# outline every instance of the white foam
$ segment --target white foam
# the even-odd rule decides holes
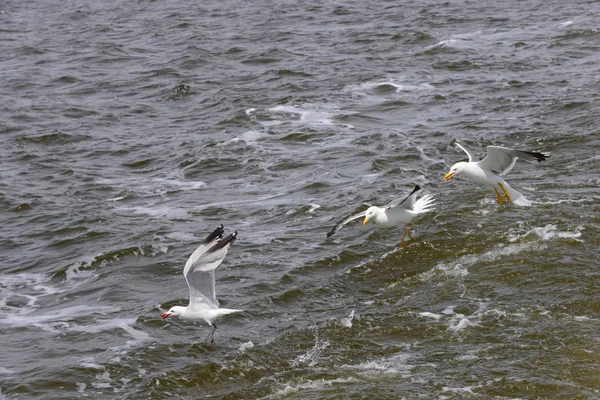
[[[572,239],[580,241],[578,238],[582,236],[581,230],[584,228],[581,226],[576,227],[577,231],[573,232],[565,231],[558,231],[556,225],[550,224],[543,227],[534,228],[534,232],[543,240],[550,240],[556,238],[565,238]]]
[[[558,24],[557,27],[566,27],[574,24],[574,21],[573,20],[569,20]]]
[[[476,326],[476,324],[472,323],[468,318],[464,318],[464,316],[462,317],[456,325],[451,326],[447,329],[457,332],[472,326]]]
[[[484,216],[490,214],[490,210],[485,208],[478,208],[480,209],[473,210],[473,212],[474,214]],[[477,227],[481,229],[483,228],[483,224],[482,222],[478,222],[477,225]]]
[[[48,275],[44,274],[34,273],[21,273],[19,274],[2,274],[0,277],[0,289],[5,290],[3,289],[13,290],[25,287],[27,286],[38,285],[46,282],[50,279]]]
[[[102,370],[106,368],[94,362],[94,357],[85,357],[80,360],[80,366],[87,368]]]
[[[322,351],[331,344],[327,341],[319,340],[317,336],[315,339],[315,344],[312,349],[311,349],[306,353],[297,357],[292,362],[292,366],[297,366],[301,364],[306,364],[310,366],[314,365],[316,363],[319,356]]]
[[[462,394],[467,393],[477,397],[479,397],[471,390],[475,387],[469,386],[461,388],[442,387],[442,391],[445,392],[449,392]]]
[[[287,201],[281,197],[289,193],[283,192],[273,194],[257,197],[251,199],[222,201],[218,202],[206,203],[190,208],[190,210],[197,211],[212,207],[221,207],[225,206],[229,207],[238,204],[259,204],[264,205],[268,204],[272,205],[287,204]],[[289,186],[288,189],[292,187],[293,186]]]
[[[0,374],[12,374],[15,372],[4,367],[0,366]]]
[[[506,318],[508,315],[506,311],[499,310],[499,309],[494,308],[485,311],[480,314],[483,316],[488,315],[490,314],[494,316],[499,317]]]
[[[354,318],[355,314],[355,310],[353,309],[347,318],[341,318],[340,321],[340,325],[347,328],[352,328],[353,324],[352,325],[352,321]]]
[[[19,314],[25,314],[31,312],[38,307],[38,302],[45,296],[63,292],[67,289],[49,284],[51,276],[46,274],[32,273],[21,273],[19,274],[5,274],[0,276],[0,307],[7,309]],[[17,307],[7,306],[7,300],[15,297],[21,297],[27,299],[27,303],[22,307]]]
[[[564,204],[562,203],[571,204],[592,203],[593,203],[597,202],[600,198],[600,196],[591,196],[586,198],[580,199],[563,199],[541,202],[534,202],[534,204],[545,205]]]
[[[77,382],[76,384],[77,388],[77,392],[83,394],[88,384],[84,383]]]
[[[173,232],[166,234],[165,237],[179,242],[183,242],[190,241],[190,242],[198,240],[198,238],[194,235],[188,232]]]
[[[455,313],[454,308],[455,310],[455,306],[447,306],[442,312],[442,314],[447,315],[454,315]]]
[[[303,109],[297,106],[291,106],[279,105],[268,110],[270,111],[280,113],[294,114],[299,116],[300,121],[322,125],[334,125],[332,120],[333,114],[329,112],[325,111],[311,110]]]
[[[140,193],[143,196],[164,196],[168,191],[178,190],[185,191],[198,190],[207,186],[207,182],[181,179],[177,178],[169,178],[159,177],[141,180],[132,176],[131,178],[100,178],[95,181],[97,184],[109,186],[117,190]],[[129,197],[129,195],[125,195],[107,199],[107,201],[116,202]]]
[[[96,382],[92,382],[92,387],[99,389],[104,389],[111,388],[112,386],[110,382],[111,380],[110,375],[108,371],[104,370],[104,372],[95,376],[97,380]]]
[[[321,208],[321,206],[317,204],[313,203],[309,203],[310,209],[306,212],[309,213],[314,213],[317,209]]]
[[[28,313],[24,315],[5,314],[5,318],[0,319],[0,323],[3,323],[14,326],[37,326],[41,328],[48,327],[43,325],[56,321],[67,320],[83,316],[88,316],[91,314],[103,314],[120,311],[120,307],[102,306],[98,306],[78,305],[57,310],[38,315],[32,315],[32,313]],[[63,327],[66,322],[63,321],[62,324],[56,326]]]
[[[404,89],[404,86],[395,82],[391,80],[380,80],[378,81],[372,81],[366,82],[356,85],[349,85],[346,89],[353,92],[368,92],[385,86],[389,86],[395,88],[395,91],[398,92]]]
[[[182,180],[176,179],[155,178],[150,181],[155,184],[160,184],[169,187],[175,187],[181,190],[187,191],[188,190],[197,190],[206,187],[207,183],[203,181]]]
[[[136,323],[136,318],[112,318],[114,319],[102,320],[90,325],[78,325],[71,328],[72,331],[75,331],[89,333],[97,333],[108,330],[112,330],[116,328],[121,329],[127,333],[133,338],[135,342],[139,342],[151,339],[150,335],[142,331],[135,329],[132,325]]]
[[[435,44],[425,48],[425,51],[429,51],[441,48],[463,49],[467,49],[472,47],[471,42],[485,40],[487,41],[496,40],[494,36],[493,31],[475,31],[460,34],[456,34],[452,35],[447,39],[441,40]]]
[[[401,100],[401,99],[419,97],[421,92],[434,90],[434,86],[427,82],[413,82],[409,81],[404,77],[391,77],[384,79],[369,81],[358,84],[351,84],[345,87],[344,91],[350,93],[352,96],[360,98],[361,103],[365,105],[374,105],[379,104],[383,101],[387,101],[396,99]]]
[[[321,379],[307,382],[286,384],[284,388],[278,390],[271,394],[264,397],[260,398],[261,400],[285,398],[290,395],[298,392],[302,390],[307,390],[318,391],[323,388],[331,386],[335,384],[341,384],[341,385],[350,383],[357,382],[357,379],[351,377],[349,378],[338,378],[326,380],[327,379]]]
[[[80,261],[69,266],[65,271],[66,281],[71,282],[78,280],[91,278],[97,276],[93,270],[89,269],[96,260],[97,256],[86,256]],[[101,257],[101,254],[97,255]]]
[[[106,201],[114,202],[122,200],[127,198],[128,196],[126,195],[124,196],[120,196],[112,198],[106,199]]]
[[[346,124],[339,124],[334,122],[335,115],[339,114],[339,110],[335,105],[327,104],[316,104],[306,103],[301,106],[293,105],[278,105],[267,110],[271,112],[284,115],[286,114],[296,116],[292,119],[268,121],[260,121],[265,126],[276,125],[286,123],[300,123],[304,125],[315,126],[329,126],[333,125],[344,126],[350,128],[354,128],[350,125]]]
[[[417,314],[420,315],[420,316],[433,319],[437,321],[441,319],[442,317],[441,315],[432,313],[430,312],[421,312]]]
[[[468,268],[475,263],[483,261],[486,262],[494,261],[505,256],[511,255],[534,249],[540,250],[546,248],[546,246],[535,242],[527,242],[529,243],[509,244],[510,245],[499,244],[492,249],[480,254],[469,254],[462,256],[453,262],[446,263],[444,262],[439,263],[433,268],[419,275],[418,278],[424,281],[430,280],[437,276],[440,272],[449,277],[463,277],[469,274]]]
[[[366,260],[360,261],[359,263],[353,266],[348,267],[345,271],[346,275],[347,274],[353,273],[356,269],[357,271],[363,269],[364,269],[364,273],[368,273],[371,272],[371,268],[367,266],[373,261],[369,259]]]
[[[379,177],[386,173],[387,172],[384,171],[380,172],[362,175],[360,178],[363,182],[369,183],[373,183],[378,180]]]
[[[511,229],[507,235],[508,242],[514,242],[525,238],[531,235],[535,235],[543,241],[546,241],[558,238],[569,239],[583,242],[583,240],[579,239],[582,235],[581,231],[585,228],[580,225],[576,227],[574,231],[559,231],[556,225],[550,224],[540,227],[535,227],[523,233],[517,232],[522,229],[523,223],[521,222],[519,227],[517,230]]]
[[[579,321],[589,321],[592,319],[587,316],[574,316],[574,320]]]
[[[457,357],[457,360],[462,361],[467,361],[478,360],[480,357],[476,355],[472,354],[468,354],[466,355],[462,355]]]
[[[237,143],[241,141],[245,142],[247,144],[254,144],[258,140],[267,136],[269,132],[263,131],[258,131],[252,130],[243,133],[240,137],[235,137],[225,141],[217,144],[216,147],[221,147]]]
[[[453,39],[448,39],[440,41],[439,42],[433,45],[431,45],[425,48],[425,51],[429,51],[433,49],[440,48],[451,47],[457,43],[457,40]]]
[[[482,35],[482,31],[475,31],[473,32],[469,32],[461,34],[456,34],[452,35],[453,38],[462,39],[470,39],[483,36]]]
[[[238,349],[239,352],[243,352],[246,350],[254,347],[254,343],[252,341],[248,341],[240,345],[240,346]]]
[[[364,362],[357,365],[342,365],[342,368],[349,369],[356,371],[361,375],[371,377],[379,375],[397,375],[403,378],[407,378],[410,377],[412,369],[416,366],[407,363],[413,356],[407,353],[400,353],[387,358],[385,358],[373,361]]]
[[[144,206],[138,206],[136,207],[126,207],[118,208],[118,210],[130,212],[134,214],[144,214],[156,218],[179,219],[185,219],[188,215],[188,210],[179,208],[172,208],[165,206],[152,207]]]
[[[127,341],[127,344],[136,344],[140,342],[153,339],[150,335],[140,330],[135,329],[130,324],[136,323],[134,318],[128,323],[124,322],[119,325],[119,327],[129,334],[129,335],[133,337],[134,341]]]

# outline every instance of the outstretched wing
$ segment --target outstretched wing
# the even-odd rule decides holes
[[[487,155],[483,160],[479,162],[479,166],[485,169],[488,169],[500,175],[503,175],[509,172],[514,166],[518,158],[522,159],[528,162],[540,162],[546,160],[550,155],[544,153],[523,151],[497,146],[487,146]]]
[[[404,198],[400,198],[393,200],[384,207],[384,209],[388,209],[393,208],[400,206],[406,209],[411,209],[416,201],[417,193],[421,188],[419,185],[415,185],[414,189],[412,191],[408,196]]]
[[[477,158],[472,152],[462,145],[459,142],[455,141],[455,145],[465,152],[468,156],[469,160],[469,162],[477,162],[478,159]]]
[[[340,223],[333,227],[327,234],[327,238],[331,236],[341,229],[344,225],[356,219],[360,218],[365,217],[366,212],[364,211],[362,212],[354,215],[347,218]]]
[[[215,287],[215,270],[221,263],[227,254],[230,246],[235,241],[238,231],[223,237],[224,230],[221,224],[216,230],[212,232],[192,254],[185,265],[184,272],[184,276],[188,284],[190,292],[190,301],[189,305],[192,307],[201,303],[211,308],[218,308],[219,304],[216,298]]]

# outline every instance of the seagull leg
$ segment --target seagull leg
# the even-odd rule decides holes
[[[405,250],[407,249],[407,246],[405,242],[405,237],[407,236],[407,232],[409,231],[405,230],[404,234],[401,240],[401,245],[404,251]]]
[[[212,344],[216,343],[214,341],[214,334],[217,328],[217,325],[214,323],[211,324],[212,329],[210,333],[208,335],[206,339],[206,343]]]
[[[510,195],[505,188],[502,183],[498,183],[499,186],[502,190],[503,191],[506,198],[506,201],[509,202],[511,201],[511,197]]]
[[[502,205],[504,202],[504,201],[499,191],[495,188],[494,189],[497,195],[498,200],[498,204]]]
[[[411,230],[413,227],[414,223],[412,222],[408,225],[407,234],[410,240],[414,240],[414,239],[411,234]]]

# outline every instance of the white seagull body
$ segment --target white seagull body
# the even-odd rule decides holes
[[[183,273],[189,288],[190,294],[189,305],[185,307],[179,306],[174,306],[167,312],[161,315],[163,320],[171,316],[177,316],[182,319],[192,321],[204,321],[213,328],[206,339],[214,342],[213,335],[217,328],[214,321],[220,317],[229,314],[242,311],[243,310],[220,308],[215,293],[215,270],[221,263],[225,257],[231,244],[235,241],[238,231],[223,237],[224,228],[221,224],[216,230],[212,232],[192,254],[186,263]]]
[[[469,158],[469,162],[459,162],[453,165],[450,170],[444,177],[447,182],[455,175],[460,174],[473,181],[479,184],[493,188],[497,196],[499,205],[511,201],[518,205],[527,206],[532,204],[521,193],[511,188],[504,180],[502,176],[509,172],[514,166],[518,158],[531,163],[536,162],[540,162],[545,160],[551,155],[544,153],[515,150],[508,148],[496,146],[487,146],[487,155],[483,160],[478,161],[475,155],[462,145],[457,142],[455,144],[467,154]]]
[[[393,227],[405,225],[405,232],[401,242],[403,249],[406,249],[405,237],[408,235],[411,240],[413,239],[410,233],[411,221],[420,214],[433,210],[434,200],[431,195],[426,195],[417,200],[417,193],[420,189],[420,185],[416,185],[412,192],[405,198],[399,198],[392,201],[383,207],[371,206],[362,212],[349,217],[335,226],[327,233],[327,237],[331,236],[341,229],[344,225],[356,219],[364,217],[363,226],[372,220],[379,225],[386,227]]]

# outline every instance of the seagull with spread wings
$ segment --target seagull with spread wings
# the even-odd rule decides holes
[[[215,343],[213,337],[217,327],[214,321],[225,315],[243,311],[235,309],[219,308],[219,303],[216,298],[215,287],[215,270],[223,261],[231,245],[237,237],[237,231],[224,237],[224,228],[222,224],[210,234],[190,256],[185,266],[183,273],[189,288],[190,296],[189,305],[185,307],[179,306],[174,306],[161,315],[163,320],[171,316],[176,316],[184,320],[195,321],[205,321],[213,328],[207,337],[207,342]]]
[[[341,229],[346,224],[356,219],[364,217],[363,225],[366,225],[371,219],[377,224],[386,227],[394,227],[404,225],[405,232],[402,238],[401,243],[403,249],[407,248],[405,241],[406,236],[413,240],[410,230],[413,225],[411,221],[420,214],[433,210],[434,200],[431,195],[426,195],[417,200],[417,192],[421,189],[419,185],[415,185],[413,191],[405,198],[399,198],[392,201],[383,207],[371,206],[362,212],[347,218],[335,226],[327,233],[327,237],[331,236]]]
[[[514,150],[509,148],[496,146],[487,146],[487,156],[480,162],[474,154],[458,142],[455,142],[456,146],[463,150],[468,156],[469,162],[459,162],[453,165],[450,170],[444,177],[447,182],[455,175],[459,174],[479,184],[492,187],[496,194],[499,205],[511,201],[518,205],[530,205],[531,203],[519,192],[513,189],[506,183],[502,177],[512,169],[518,158],[531,163],[545,161],[550,155],[545,153],[528,151]]]

